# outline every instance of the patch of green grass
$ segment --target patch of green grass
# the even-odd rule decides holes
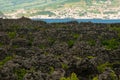
[[[97,76],[92,79],[93,80],[98,80],[98,76]]]
[[[51,66],[50,68],[50,72],[49,72],[51,75],[54,71],[54,67]]]
[[[120,39],[120,27],[110,27],[109,29],[117,32]]]
[[[11,26],[11,28],[15,31],[21,28],[19,27],[21,26],[15,25]]]
[[[17,75],[18,80],[23,80],[24,77],[27,72],[27,69],[26,71],[23,67],[22,69],[17,69],[13,72]]]
[[[112,29],[118,32],[120,32],[120,27],[112,27]]]
[[[55,42],[55,39],[50,37],[49,36],[48,41],[49,41],[51,45]]]
[[[120,44],[119,40],[115,39],[112,39],[108,40],[104,40],[102,41],[102,45],[105,46],[106,49],[110,50],[117,49],[118,48]]]
[[[76,40],[79,36],[79,34],[75,33],[77,34],[73,34],[73,36]]]
[[[97,67],[98,71],[102,73],[103,72],[104,72],[107,67],[111,67],[111,64],[108,62],[105,63],[98,66]]]
[[[96,57],[93,56],[87,56],[87,58],[92,59]]]
[[[8,35],[10,39],[12,39],[16,37],[16,32],[8,32]]]
[[[74,73],[72,73],[70,77],[65,78],[65,77],[60,78],[60,80],[79,80],[76,74]]]
[[[74,40],[71,40],[67,41],[67,43],[70,49],[74,44],[76,42]]]
[[[62,68],[64,69],[68,69],[69,66],[66,64],[62,63]]]
[[[52,16],[56,15],[56,14],[50,11],[40,11],[42,12],[39,11],[31,15],[39,15],[37,14],[42,15],[47,15]]]
[[[35,67],[33,65],[28,71],[27,69],[28,74],[30,72],[34,72],[35,71]]]
[[[90,46],[95,46],[96,43],[95,40],[89,40],[88,43]]]
[[[1,48],[4,44],[0,42],[0,46]]]
[[[6,58],[1,61],[0,62],[0,69],[7,61],[8,63],[8,61],[13,59],[14,58],[10,56],[6,56],[8,57],[4,57]]]
[[[46,47],[46,46],[42,44],[38,46],[40,49],[45,49]]]
[[[111,80],[117,80],[117,77],[114,71],[113,70],[110,74]]]
[[[12,48],[15,48],[13,49],[18,48],[21,46],[17,45],[13,45]]]

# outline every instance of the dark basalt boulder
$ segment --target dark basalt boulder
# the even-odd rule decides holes
[[[60,78],[65,76],[65,71],[62,69],[58,69],[54,70],[54,72],[50,75],[49,79],[52,80],[59,80]]]
[[[77,74],[84,77],[86,76],[86,77],[90,75],[94,75],[98,73],[97,68],[97,67],[92,64],[88,59],[83,59],[82,61],[77,63],[76,68],[76,72],[75,70],[76,74]]]
[[[42,71],[38,71],[36,72],[30,72],[25,75],[23,80],[49,80],[48,77],[48,75],[41,72]]]
[[[15,39],[11,40],[11,41],[10,45],[16,47],[16,48],[19,47],[29,47],[29,41],[25,39],[21,38],[19,38]]]
[[[3,43],[4,45],[7,44],[5,45],[9,44],[10,40],[8,36],[5,32],[0,32],[0,43]]]
[[[119,80],[114,72],[115,71],[113,71],[109,68],[107,68],[103,73],[99,75],[98,79],[101,80]]]
[[[3,49],[5,48],[0,48],[0,54],[1,58],[0,56],[0,62],[2,60],[8,55],[7,50]]]
[[[63,43],[57,42],[55,42],[52,48],[51,54],[52,53],[56,55],[62,55],[66,53],[64,52],[68,52],[68,44],[64,42]]]
[[[16,80],[17,78],[17,76],[13,73],[14,69],[18,68],[19,66],[19,65],[14,63],[13,61],[11,61],[7,62],[1,69],[0,67],[0,80]]]

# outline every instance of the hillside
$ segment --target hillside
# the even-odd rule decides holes
[[[0,5],[1,11],[7,15],[8,16],[13,17],[13,16],[17,17],[24,16],[29,17],[38,16],[39,18],[39,15],[43,15],[45,14],[40,14],[39,13],[46,11],[47,11],[51,12],[46,14],[45,15],[45,16],[49,17],[50,16],[58,18],[60,17],[71,17],[75,18],[76,15],[77,17],[86,15],[86,13],[89,15],[94,14],[95,16],[99,16],[101,15],[102,17],[100,10],[99,12],[99,9],[106,13],[102,13],[107,15],[109,14],[118,15],[117,13],[119,12],[120,2],[119,0],[19,0],[21,1],[15,0],[0,0]],[[74,12],[67,11],[70,9],[74,10],[72,11]],[[115,7],[118,10],[114,10]],[[55,15],[51,15],[52,12],[52,14],[56,14]],[[96,15],[96,14],[100,14],[100,15]],[[104,11],[108,11],[109,12],[106,12]],[[109,11],[110,9],[112,11]],[[65,14],[67,15],[65,16],[64,14]],[[72,15],[76,14],[75,15],[75,16]],[[63,13],[64,12],[65,10],[65,13]],[[105,15],[104,17],[106,17]]]

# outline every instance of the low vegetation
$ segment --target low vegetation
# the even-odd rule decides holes
[[[6,56],[8,57],[4,57],[6,58],[0,61],[0,68],[4,66],[4,64],[5,64],[9,61],[13,59],[14,58],[10,56]]]
[[[66,77],[64,77],[59,80],[80,80],[76,77],[78,76],[74,73],[72,73],[70,77],[64,78]]]
[[[109,50],[113,49],[117,49],[120,45],[120,41],[116,39],[111,39],[109,40],[104,40],[102,41],[102,45],[105,46],[106,49],[111,49]]]
[[[23,80],[24,77],[27,72],[27,69],[26,71],[23,67],[23,69],[18,69],[14,70],[14,72],[17,76],[17,80]]]

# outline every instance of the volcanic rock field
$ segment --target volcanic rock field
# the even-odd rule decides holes
[[[0,80],[120,80],[120,23],[111,24],[93,23],[90,22],[84,23],[83,22],[79,23],[75,21],[64,23],[48,23],[41,21],[33,21],[29,19],[25,18],[22,18],[18,19],[0,19]]]

